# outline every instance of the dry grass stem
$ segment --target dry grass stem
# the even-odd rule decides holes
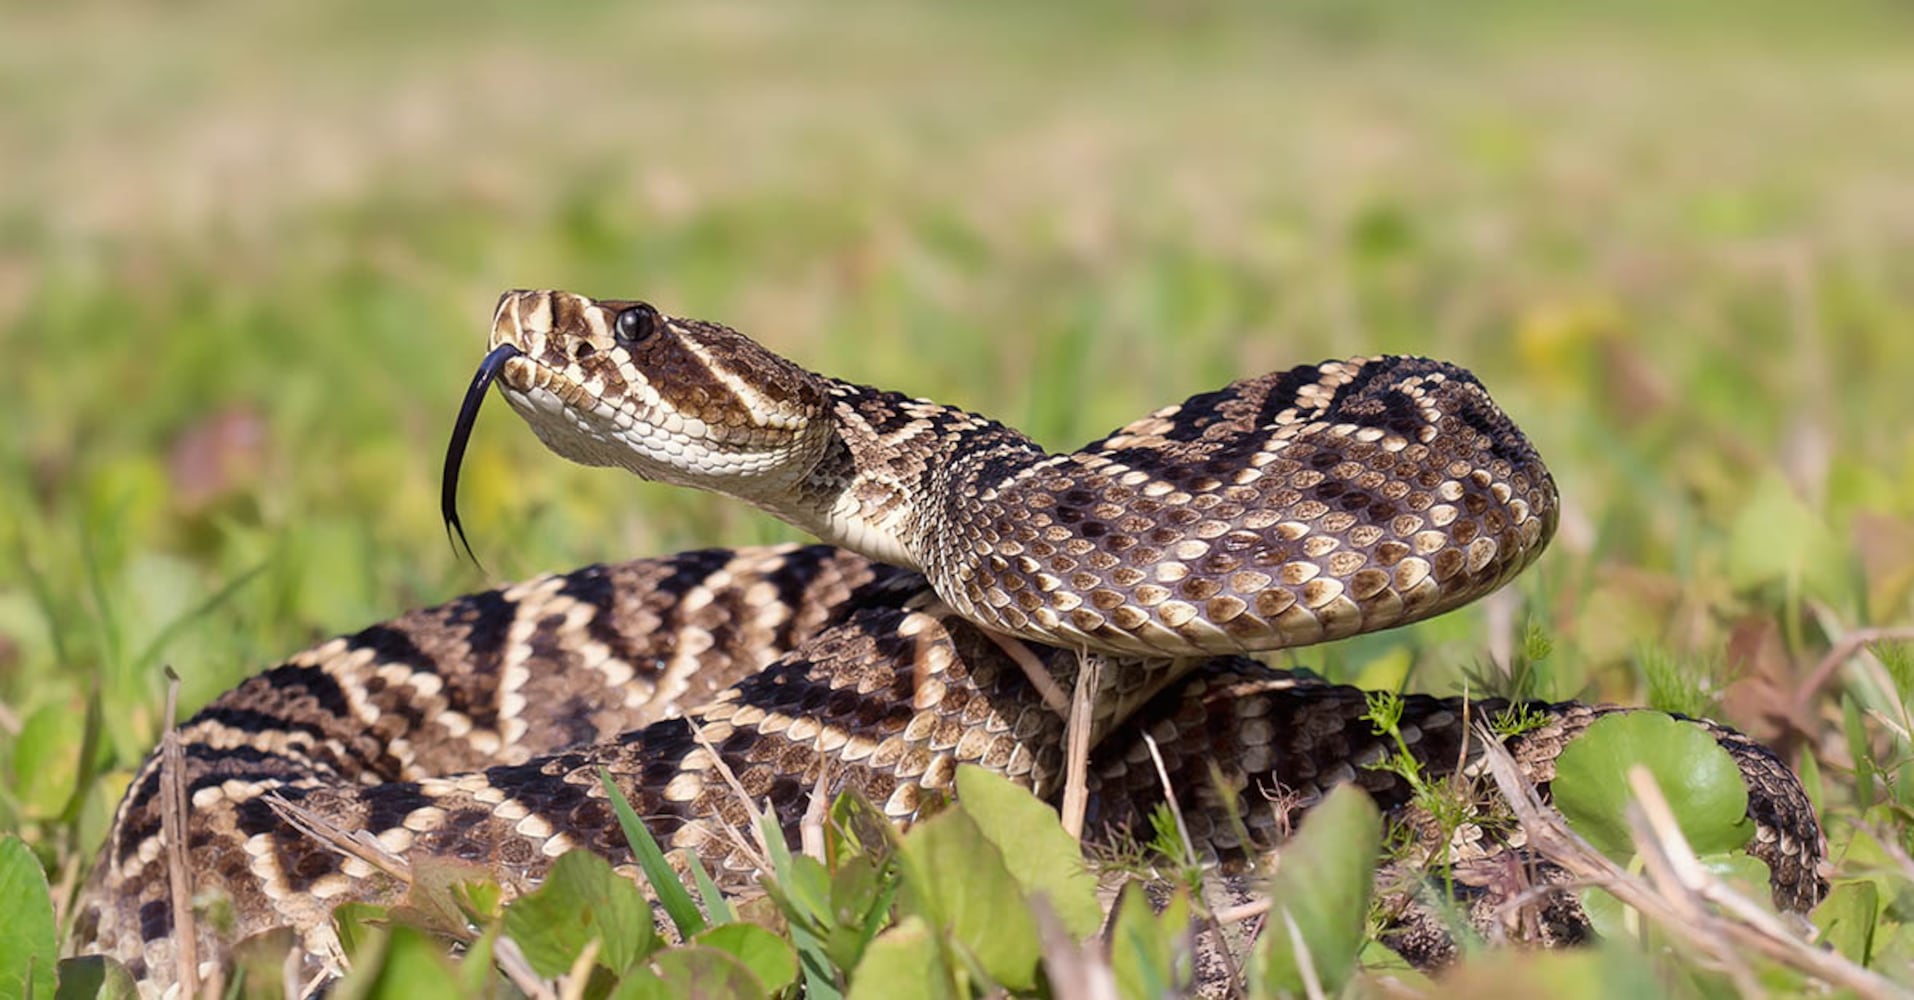
[[[1040,895],[1029,902],[1038,926],[1040,947],[1046,975],[1053,995],[1058,1000],[1119,1000],[1114,973],[1106,954],[1095,938],[1088,942],[1078,943],[1061,923],[1047,899]]]
[[[1060,808],[1061,823],[1073,839],[1081,840],[1087,807],[1087,781],[1088,759],[1093,735],[1095,699],[1102,686],[1103,657],[1087,652],[1078,652],[1079,667],[1065,727],[1065,782]]]
[[[594,937],[582,948],[565,975],[559,981],[559,1000],[584,1000],[585,994],[594,964],[601,947],[601,939]]]
[[[1214,911],[1214,919],[1219,924],[1227,925],[1259,917],[1269,912],[1274,904],[1266,897],[1248,903],[1222,908]]]
[[[558,996],[552,985],[537,974],[516,942],[508,937],[500,936],[494,944],[494,959],[499,969],[512,984],[530,1000],[558,1000]]]
[[[302,986],[301,979],[306,953],[301,945],[295,944],[287,953],[281,965],[281,987],[284,996],[289,999],[309,996],[306,988]],[[320,980],[316,980],[313,985],[315,989]]]
[[[1505,747],[1485,734],[1479,734],[1489,772],[1520,823],[1532,849],[1582,883],[1601,887],[1719,967],[1732,971],[1756,954],[1869,1000],[1906,997],[1906,992],[1875,973],[1793,935],[1778,919],[1701,868],[1665,809],[1659,815],[1644,807],[1634,814],[1641,825],[1635,845],[1649,871],[1659,874],[1652,881],[1629,874],[1569,829],[1561,815],[1542,803],[1532,784],[1522,774]]]
[[[266,795],[263,800],[282,820],[302,835],[345,857],[356,858],[409,885],[412,881],[411,865],[407,859],[389,850],[368,831],[347,831],[303,806],[275,795]]]
[[[1184,856],[1176,860],[1193,868],[1196,863],[1192,850],[1191,838],[1178,800],[1157,742],[1150,734],[1144,733],[1142,737],[1148,750],[1157,773],[1168,806],[1175,821],[1179,837],[1179,844]]]
[[[1193,871],[1199,868],[1188,826],[1156,740],[1146,732],[1142,737],[1151,757],[1168,807],[1176,826],[1182,858],[1175,859],[1188,870]],[[1224,931],[1225,921],[1205,904],[1201,908],[1207,928],[1216,944],[1215,953],[1224,966],[1226,981],[1233,983],[1242,981],[1241,970],[1227,943],[1228,939]]]
[[[164,670],[167,681],[165,708],[166,727],[161,746],[160,781],[162,834],[165,841],[177,968],[176,973],[182,996],[192,997],[199,993],[196,917],[193,908],[193,880],[186,848],[186,818],[188,805],[183,747],[177,729],[177,709],[180,678],[169,665]]]
[[[1072,698],[1066,694],[1043,663],[1022,639],[986,629],[980,629],[1003,652],[1017,664],[1048,707],[1060,717],[1068,720],[1071,710]]]
[[[1868,646],[1880,642],[1914,642],[1914,626],[1861,628],[1848,633],[1835,643],[1796,690],[1792,703],[1794,718],[1805,718],[1810,703],[1819,691],[1832,677],[1839,667]]]
[[[823,757],[819,762],[819,773],[800,825],[800,842],[803,853],[820,861],[825,861],[825,824],[830,808],[829,783],[831,760]]]
[[[1282,921],[1297,962],[1297,970],[1303,981],[1306,994],[1310,1000],[1325,1000],[1325,994],[1319,977],[1313,963],[1313,957],[1303,936],[1300,927],[1289,910],[1283,910]]]
[[[765,839],[763,810],[751,798],[712,742],[708,739],[703,730],[695,721],[686,719],[695,741],[704,750],[712,764],[712,768],[720,775],[749,816],[751,829],[751,843],[747,844],[730,824],[720,824],[721,830],[745,853],[751,864],[763,871],[773,870],[770,861],[773,852]]]
[[[1708,876],[1685,837],[1647,767],[1639,764],[1632,766],[1626,776],[1636,800],[1629,807],[1628,821],[1637,850],[1652,884],[1661,890],[1662,898],[1686,921],[1701,922],[1710,916],[1700,891]],[[1733,981],[1741,996],[1760,996],[1764,994],[1753,972],[1741,955],[1731,950],[1719,950],[1708,954]]]

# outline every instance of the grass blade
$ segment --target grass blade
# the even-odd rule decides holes
[[[601,767],[598,775],[612,803],[633,854],[652,886],[657,898],[683,939],[688,939],[706,928],[706,921],[676,872],[666,860],[662,851],[607,770]]]
[[[704,905],[704,911],[713,925],[721,925],[734,922],[736,917],[724,896],[718,888],[695,851],[687,850],[686,854],[694,881]]]
[[[782,830],[773,815],[760,815],[760,837],[774,870],[771,894],[785,910],[790,940],[797,953],[806,997],[815,1000],[843,1000],[843,993],[826,945],[825,930],[832,926],[827,891],[822,896],[799,872]]]

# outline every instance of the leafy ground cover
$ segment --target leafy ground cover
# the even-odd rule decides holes
[[[1229,378],[1325,357],[1390,350],[1440,355],[1476,369],[1547,455],[1565,493],[1565,522],[1551,553],[1505,596],[1426,625],[1280,658],[1371,687],[1595,697],[1711,715],[1777,742],[1797,761],[1828,821],[1844,956],[1911,983],[1909,767],[1914,602],[1914,155],[1908,13],[1891,4],[1612,6],[1599,17],[1502,2],[1428,12],[1373,3],[1090,7],[823,5],[255,5],[213,2],[175,11],[116,4],[18,5],[0,36],[0,344],[9,360],[0,416],[0,818],[65,900],[127,775],[162,730],[163,664],[179,670],[188,708],[312,640],[486,583],[444,545],[436,511],[437,458],[498,289],[542,285],[649,297],[674,312],[723,319],[820,369],[982,410],[1062,447]],[[466,524],[496,579],[623,556],[786,537],[783,529],[733,506],[560,464],[493,407],[468,462]],[[1653,939],[1555,961],[1613,981],[1708,993],[1747,985],[1676,942]],[[1462,974],[1513,983],[1530,959],[1483,958]],[[1801,984],[1756,962],[1772,990]]]

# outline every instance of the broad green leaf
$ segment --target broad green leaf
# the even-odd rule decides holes
[[[1430,976],[1409,963],[1407,959],[1384,943],[1372,937],[1365,941],[1358,954],[1358,962],[1365,977],[1386,977],[1395,984],[1423,994],[1434,996],[1437,986]],[[1354,996],[1365,997],[1374,995],[1359,988],[1351,991]]]
[[[1701,727],[1654,712],[1629,712],[1605,716],[1590,726],[1561,753],[1552,790],[1554,801],[1573,829],[1610,857],[1623,862],[1635,852],[1624,811],[1632,798],[1626,775],[1637,764],[1647,767],[1673,810],[1683,832],[1698,855],[1721,853],[1744,846],[1754,829],[1746,817],[1747,789],[1733,760]]]
[[[1743,851],[1735,850],[1698,856],[1698,862],[1716,878],[1758,905],[1772,910],[1771,873],[1765,862]]]
[[[1872,881],[1843,881],[1835,885],[1827,898],[1817,907],[1812,916],[1815,926],[1821,931],[1821,940],[1852,962],[1866,967],[1870,962],[1873,940],[1879,907],[1879,892]]]
[[[610,1000],[677,1000],[671,990],[660,977],[646,968],[640,967],[629,972],[621,979],[611,994]]]
[[[678,875],[665,859],[662,851],[608,771],[601,767],[599,771],[600,780],[613,806],[629,845],[641,869],[650,883],[656,897],[682,938],[688,939],[706,927],[706,922]]]
[[[443,944],[423,931],[406,925],[396,925],[373,946],[361,952],[348,975],[327,995],[333,1000],[411,1000],[452,995],[456,978]]]
[[[0,838],[0,914],[4,914],[5,932],[0,934],[0,996],[50,998],[54,996],[58,955],[50,890],[43,870],[27,844],[11,834]]]
[[[54,1000],[139,1000],[138,987],[130,974],[119,962],[97,955],[62,959],[58,966],[58,984]]]
[[[388,907],[349,902],[334,908],[331,917],[333,926],[344,952],[348,959],[356,962],[362,950],[382,940],[386,928],[391,922]]]
[[[833,967],[847,970],[858,966],[867,947],[891,921],[891,911],[899,883],[894,862],[902,835],[881,812],[852,790],[837,796],[825,827],[825,855],[829,860],[828,922],[831,926],[823,937],[823,950]]]
[[[28,715],[11,747],[14,784],[11,792],[28,815],[40,819],[49,819],[60,814],[71,794],[78,776],[82,739],[81,712],[63,702],[46,705]]]
[[[835,1000],[840,996],[835,969],[842,967],[831,958],[834,952],[826,940],[832,933],[829,902],[831,876],[821,863],[812,857],[790,854],[782,832],[767,816],[763,827],[774,867],[774,877],[765,887],[784,914],[803,975],[805,995],[816,1000]]]
[[[923,916],[969,954],[993,980],[1014,990],[1034,987],[1039,948],[1036,924],[1017,882],[1007,868],[1001,851],[984,835],[967,811],[951,810],[918,824],[904,839],[900,853],[906,876],[901,892],[905,912]]]
[[[1612,945],[1603,947],[1555,952],[1508,950],[1492,952],[1460,964],[1444,977],[1437,995],[1486,1000],[1527,1000],[1541,996],[1554,1000],[1625,1000],[1668,995],[1663,983],[1658,982],[1653,965],[1640,951],[1624,946]]]
[[[539,888],[506,907],[503,932],[517,942],[531,966],[542,976],[554,977],[567,971],[587,944],[595,938],[601,942],[597,962],[615,973],[623,973],[658,947],[650,909],[636,885],[617,874],[603,858],[581,849],[568,852],[556,861]]]
[[[237,988],[237,995],[246,1000],[280,1000],[285,996],[284,971],[286,959],[298,941],[292,927],[283,926],[246,937],[234,945],[231,957],[234,978],[229,991]]]
[[[1845,694],[1841,699],[1844,732],[1850,757],[1854,763],[1854,788],[1858,810],[1865,813],[1874,805],[1877,796],[1876,777],[1877,770],[1862,707],[1854,697]]]
[[[496,986],[500,976],[494,960],[497,940],[502,932],[502,920],[495,920],[486,926],[478,938],[468,945],[460,961],[458,971],[458,986],[463,995],[473,997],[491,997],[498,993]]]
[[[1188,995],[1193,985],[1189,935],[1189,904],[1187,894],[1180,890],[1173,895],[1160,916],[1154,910],[1140,882],[1125,885],[1118,900],[1110,932],[1110,960],[1119,996],[1126,1000],[1164,1000]]]
[[[651,963],[653,970],[668,990],[668,995],[679,1000],[763,1000],[769,991],[745,964],[726,952],[707,947],[686,946],[666,950],[655,955]]]
[[[1870,945],[1876,967],[1883,967],[1891,962],[1904,969],[1914,962],[1914,924],[1899,923],[1884,918],[1877,925]]]
[[[1270,890],[1272,906],[1255,954],[1251,983],[1264,995],[1304,996],[1306,985],[1289,926],[1293,921],[1308,954],[1315,981],[1332,993],[1351,976],[1362,941],[1381,838],[1381,815],[1367,795],[1351,785],[1336,787],[1304,821],[1299,833],[1284,847]]]
[[[1635,909],[1624,904],[1616,897],[1604,889],[1589,887],[1580,891],[1578,898],[1594,932],[1602,940],[1631,941],[1641,934],[1642,917]]]
[[[1027,895],[1043,894],[1067,930],[1079,941],[1095,934],[1102,924],[1103,916],[1096,897],[1096,879],[1086,870],[1080,845],[1063,830],[1054,809],[1002,776],[969,764],[958,768],[955,781],[960,808],[971,816],[984,836],[999,849],[1010,872]]]
[[[898,828],[876,807],[851,788],[840,794],[833,802],[825,828],[826,857],[835,869],[849,859],[858,858],[881,862],[893,857],[901,838]]]
[[[747,923],[731,923],[708,929],[694,939],[694,943],[723,952],[737,959],[748,968],[767,991],[775,992],[793,983],[798,975],[797,960],[792,947],[780,937],[763,928]]]
[[[458,882],[452,889],[454,903],[467,919],[476,924],[484,924],[494,921],[502,914],[505,902],[503,889],[494,877]]]
[[[830,876],[830,899],[832,927],[825,941],[826,952],[837,967],[847,969],[855,967],[861,959],[864,948],[888,925],[892,901],[896,896],[898,881],[891,873],[889,864],[866,855],[846,854],[840,856],[836,870]]]
[[[909,916],[876,938],[866,950],[852,977],[847,1000],[954,1000],[955,994],[951,973],[928,925],[919,916]]]
[[[1809,594],[1820,599],[1843,604],[1853,596],[1855,578],[1850,550],[1829,527],[1824,516],[1805,503],[1779,471],[1771,470],[1759,478],[1730,530],[1726,567],[1731,581],[1739,591],[1775,582],[1802,583]]]
[[[391,908],[390,918],[451,938],[467,938],[475,917],[484,915],[471,910],[473,906],[492,905],[495,910],[503,891],[497,888],[494,875],[471,863],[448,858],[426,855],[411,860],[411,882],[402,901]]]

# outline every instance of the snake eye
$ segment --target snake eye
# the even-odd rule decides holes
[[[613,327],[615,339],[622,344],[632,345],[642,341],[653,334],[662,323],[662,318],[656,309],[648,304],[640,303],[621,310],[615,317]]]

